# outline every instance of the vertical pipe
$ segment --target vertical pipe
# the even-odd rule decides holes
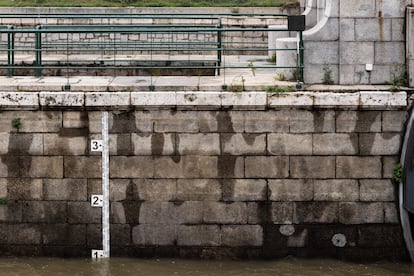
[[[42,36],[41,29],[41,25],[40,25],[36,27],[35,40],[35,44],[36,58],[35,62],[36,68],[36,77],[41,77],[42,75],[42,68],[41,70],[42,62],[42,57],[41,50],[42,46],[41,37]]]
[[[102,219],[102,234],[103,254],[105,258],[110,258],[110,235],[109,212],[110,207],[109,196],[109,149],[108,116],[108,112],[104,111],[106,112],[102,112],[102,138],[103,142],[102,161],[102,186],[103,196]]]
[[[300,81],[304,82],[304,46],[303,37],[303,33],[301,30],[299,33],[299,47],[300,65],[300,69],[299,67],[300,73]]]
[[[217,67],[218,65],[217,71],[217,75],[220,76],[220,70],[222,58],[222,24],[221,17],[219,17],[218,20],[217,29],[218,27],[217,36],[217,48],[218,46],[217,55]]]

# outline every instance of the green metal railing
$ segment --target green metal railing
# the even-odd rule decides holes
[[[105,70],[151,70],[151,74],[156,70],[179,70],[183,69],[192,70],[206,69],[215,70],[218,75],[222,69],[235,69],[252,68],[252,64],[230,64],[225,62],[226,55],[238,54],[262,55],[270,50],[285,51],[297,51],[298,61],[297,65],[281,67],[271,63],[254,65],[258,69],[290,69],[299,71],[299,80],[303,80],[303,58],[304,52],[302,36],[302,31],[298,31],[299,42],[300,48],[282,49],[269,49],[267,41],[259,42],[254,42],[247,39],[237,41],[233,39],[236,33],[241,34],[249,32],[290,32],[287,28],[275,28],[229,27],[223,25],[223,18],[229,18],[246,16],[250,17],[255,16],[270,18],[278,18],[288,20],[287,15],[271,14],[188,14],[173,15],[165,14],[160,15],[138,14],[0,14],[0,18],[22,18],[40,20],[45,20],[53,18],[75,20],[70,24],[45,24],[34,26],[0,26],[0,35],[6,34],[8,44],[0,43],[0,52],[7,52],[7,64],[0,64],[0,69],[6,69],[9,77],[19,74],[18,70],[34,70],[37,77],[43,76],[43,70],[64,70],[68,73],[72,70],[82,69]],[[112,24],[105,23],[95,24],[77,24],[76,19],[98,19],[102,20],[129,19],[133,20],[154,19],[172,20],[179,23],[170,24],[166,23]],[[208,19],[210,23],[191,24],[187,20]],[[29,55],[29,60],[21,60],[23,55]],[[94,59],[81,58],[86,55]]]

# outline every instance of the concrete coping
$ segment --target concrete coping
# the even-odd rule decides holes
[[[172,92],[46,92],[0,92],[0,109],[5,110],[31,110],[54,109],[162,109],[168,108],[210,110],[224,109],[243,110],[261,110],[279,108],[335,108],[392,110],[408,108],[407,92],[394,92],[362,91],[349,93],[317,92],[306,91],[300,92],[273,93],[261,92]]]

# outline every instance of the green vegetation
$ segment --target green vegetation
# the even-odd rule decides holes
[[[394,72],[392,75],[390,85],[390,90],[391,92],[395,92],[400,91],[400,87],[408,86],[408,79],[407,74],[404,70],[402,73],[398,73]]]
[[[19,118],[14,118],[11,123],[13,128],[16,128],[14,129],[19,130],[21,128],[22,122],[21,124],[21,119]]]
[[[0,205],[3,205],[7,203],[7,199],[5,198],[0,198]]]
[[[332,85],[334,83],[332,79],[332,71],[326,63],[323,68],[324,75],[323,76],[323,84],[328,85]]]
[[[295,2],[299,2],[292,0],[261,0],[257,1],[253,0],[224,0],[220,1],[216,0],[117,0],[113,1],[107,0],[74,0],[72,1],[58,0],[0,0],[0,6],[15,7],[22,7],[26,6],[37,7],[119,7],[126,6],[149,7],[269,7],[282,6],[288,3]]]
[[[403,180],[403,169],[401,164],[399,163],[395,165],[393,171],[393,179],[396,184],[401,183]]]

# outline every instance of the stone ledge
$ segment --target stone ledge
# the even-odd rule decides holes
[[[333,108],[391,110],[395,110],[407,108],[407,92],[402,92],[364,91],[351,93],[309,92],[310,91],[272,94],[264,92],[243,92],[239,93],[225,92],[108,92],[79,92],[0,92],[0,107],[7,110],[22,109],[37,110],[43,108],[75,108],[98,109],[103,108],[126,109],[158,109],[169,108],[209,110],[223,109],[244,110],[264,110],[268,108],[320,108],[324,109]]]
[[[3,108],[12,109],[16,109],[35,110],[39,108],[39,94],[37,93],[23,92],[0,92],[0,107]]]

